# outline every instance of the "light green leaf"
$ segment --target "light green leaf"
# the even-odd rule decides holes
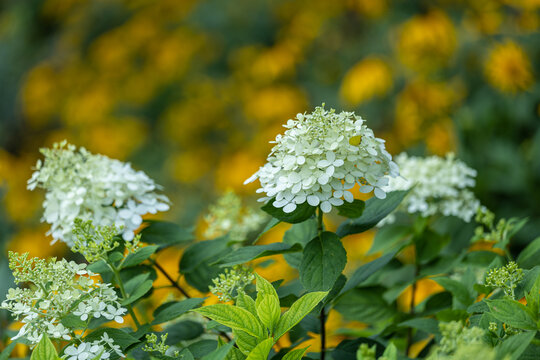
[[[385,350],[383,354],[383,355],[385,358],[385,360],[397,360],[397,350],[396,346],[392,343],[390,343]]]
[[[272,338],[269,338],[259,343],[249,354],[246,359],[247,360],[267,360],[269,354],[274,342]]]
[[[532,315],[526,306],[514,300],[508,299],[502,299],[490,300],[486,299],[485,301],[489,307],[492,315],[498,320],[514,327],[526,330],[537,330],[536,323]]]
[[[0,360],[7,360],[9,359],[11,354],[18,342],[17,341],[13,341],[3,349],[3,350],[0,354]]]
[[[247,262],[258,258],[280,254],[299,252],[303,249],[299,244],[290,245],[279,242],[266,245],[257,245],[241,247],[230,254],[228,254],[219,260],[218,261],[221,267],[228,267]]]
[[[152,324],[154,325],[170,321],[175,319],[186,312],[200,305],[206,299],[202,298],[190,298],[181,301],[170,303],[165,304],[156,309],[153,314],[154,318]]]
[[[258,319],[251,313],[247,310],[234,306],[222,304],[216,304],[203,307],[192,311],[197,312],[233,329],[241,330],[250,335],[260,338],[264,337],[264,333],[262,325]]]
[[[246,355],[248,355],[251,351],[251,350],[255,348],[259,342],[259,340],[255,337],[248,334],[247,333],[240,330],[234,330],[233,328],[233,334],[236,341],[236,343],[239,349]]]
[[[300,360],[304,356],[306,352],[309,347],[305,347],[307,348],[304,348],[293,350],[287,353],[282,359],[283,360]]]
[[[328,290],[323,292],[313,292],[305,294],[292,305],[281,317],[274,332],[276,341],[298,323],[307,315],[312,311],[319,302],[323,300],[328,293]]]
[[[345,267],[347,260],[346,252],[339,237],[335,234],[331,232],[324,232],[319,236],[317,236],[307,244],[304,250],[302,262],[299,270],[301,283],[307,290],[314,291],[323,291],[330,290]]]
[[[258,295],[257,297],[256,306],[258,316],[262,323],[272,332],[280,317],[281,313],[279,299],[275,298],[271,295],[267,293],[263,293],[262,296]]]
[[[233,346],[225,358],[225,360],[244,360],[246,359],[246,355],[244,355],[240,349]]]
[[[540,310],[540,277],[537,277],[530,291],[526,294],[527,306],[530,310],[532,314],[538,314]]]
[[[34,349],[31,355],[30,360],[55,360],[59,359],[57,352],[54,346],[50,340],[46,335],[43,335],[40,341]]]
[[[137,265],[148,259],[148,258],[158,250],[159,246],[155,245],[150,245],[139,249],[135,252],[128,255],[122,264],[120,268],[126,268]]]
[[[342,223],[338,228],[337,233],[340,238],[352,234],[361,233],[373,227],[394,210],[395,210],[407,194],[409,191],[395,191],[388,193],[386,199],[379,199],[374,197],[366,201],[364,212],[359,218],[354,219],[350,219]]]
[[[237,306],[246,310],[253,314],[255,316],[257,316],[257,312],[255,300],[245,293],[245,292],[241,291],[238,294],[236,301],[236,306]]]

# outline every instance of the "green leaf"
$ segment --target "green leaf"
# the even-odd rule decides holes
[[[390,253],[380,257],[359,267],[348,280],[341,292],[344,293],[349,290],[359,285],[368,278],[376,272],[381,269],[393,259],[395,252]]]
[[[278,294],[272,284],[256,273],[256,287],[257,291],[256,308],[257,314],[262,323],[272,332],[281,315],[281,311]]]
[[[538,237],[530,243],[525,248],[520,254],[517,259],[517,262],[520,268],[528,269],[540,264],[540,237]]]
[[[473,303],[474,299],[469,292],[466,286],[455,280],[449,278],[443,277],[440,277],[432,279],[448,291],[462,304],[466,307]]]
[[[489,307],[492,315],[498,320],[514,327],[526,330],[538,330],[534,318],[526,306],[514,300],[506,299],[486,300],[485,301]]]
[[[153,280],[149,279],[149,280],[144,281],[140,286],[136,288],[134,292],[128,295],[128,298],[123,300],[121,303],[123,306],[131,304],[139,299],[145,295],[152,289],[153,285]]]
[[[151,274],[147,272],[148,273],[142,273],[131,278],[126,282],[125,281],[124,288],[125,290],[128,295],[135,292],[145,281],[149,279]]]
[[[361,233],[372,228],[379,222],[389,214],[394,211],[408,193],[408,191],[394,191],[389,193],[385,199],[379,199],[374,197],[366,201],[364,213],[359,218],[347,220],[340,225],[336,233],[340,238],[352,234]]]
[[[317,219],[309,219],[304,222],[292,225],[290,229],[286,231],[283,237],[283,242],[290,245],[299,244],[304,248],[317,234]],[[288,253],[283,256],[289,265],[297,269],[300,267],[302,259],[302,253]]]
[[[446,235],[441,235],[430,229],[425,229],[422,233],[414,237],[413,241],[416,247],[417,259],[421,264],[425,264],[437,257],[440,253],[444,246],[450,241],[450,237]]]
[[[274,342],[272,338],[269,338],[259,343],[249,354],[246,359],[247,360],[267,360],[269,354]]]
[[[120,329],[112,328],[101,328],[89,334],[85,337],[85,341],[91,342],[101,339],[104,333],[107,333],[108,336],[114,340],[115,344],[119,345],[123,351],[130,346],[139,342],[139,340],[126,332]]]
[[[225,359],[232,348],[234,344],[234,341],[229,341],[226,345],[219,347],[215,350],[203,357],[202,356],[202,360],[221,360]]]
[[[526,349],[531,342],[534,337],[535,337],[536,331],[529,331],[517,334],[510,337],[497,346],[495,347],[496,351],[496,360],[518,360],[520,356]]]
[[[399,326],[403,326],[420,330],[428,334],[440,335],[439,327],[438,325],[438,321],[432,318],[414,318],[400,323]]]
[[[279,304],[279,300],[274,298],[268,294],[264,294],[257,297],[257,313],[259,318],[264,325],[272,332],[281,314],[281,312]]]
[[[280,220],[275,218],[271,218],[271,219],[264,228],[257,236],[253,242],[257,242],[264,234],[277,225],[281,222]]]
[[[59,359],[57,352],[54,346],[50,340],[46,335],[43,335],[41,339],[37,345],[34,349],[31,355],[30,360],[55,360]]]
[[[259,340],[255,337],[248,334],[247,333],[240,330],[232,330],[237,345],[242,352],[247,355],[251,350],[255,348],[259,342]]]
[[[225,359],[228,360],[244,360],[246,359],[246,355],[244,355],[240,349],[235,347],[232,347]]]
[[[383,355],[385,358],[385,360],[397,360],[397,350],[396,346],[392,343],[390,343],[385,350],[383,354]]]
[[[292,305],[281,317],[274,332],[276,341],[284,334],[297,324],[317,306],[324,298],[328,294],[328,290],[323,292],[313,292],[305,294]]]
[[[180,262],[180,271],[183,273],[189,273],[197,269],[201,265],[206,264],[213,258],[224,255],[222,253],[228,249],[227,243],[229,239],[225,236],[217,239],[197,242],[188,247],[184,253]]]
[[[144,222],[150,224],[141,231],[141,239],[143,242],[161,245],[174,245],[191,241],[194,239],[193,234],[189,231],[172,222],[152,220],[147,220]]]
[[[128,255],[122,264],[120,268],[126,268],[134,266],[139,264],[146,260],[153,254],[158,250],[159,246],[155,245],[150,245],[139,249],[135,252]]]
[[[19,341],[13,341],[8,345],[6,346],[0,354],[0,360],[7,360],[11,357],[10,356],[18,342]]]
[[[241,291],[240,293],[239,291],[236,301],[236,306],[237,306],[246,310],[253,314],[255,316],[257,316],[257,310],[255,300],[245,293],[245,292]]]
[[[153,314],[154,318],[151,325],[154,325],[170,321],[175,319],[181,315],[203,303],[205,299],[203,298],[191,298],[180,301],[167,303],[161,306],[155,310]]]
[[[230,254],[228,254],[219,260],[221,267],[228,267],[240,264],[262,257],[294,252],[299,252],[303,249],[299,244],[291,245],[280,242],[277,243],[273,243],[266,245],[257,245],[241,247]]]
[[[334,308],[348,320],[354,320],[366,323],[374,323],[391,318],[396,312],[383,298],[384,288],[354,288],[345,293],[336,300],[335,303]]]
[[[527,306],[530,310],[532,314],[538,314],[540,310],[540,277],[537,277],[530,291],[526,294]]]
[[[231,329],[235,329],[243,331],[250,335],[260,338],[264,336],[262,325],[256,317],[248,311],[239,307],[222,304],[216,304],[203,307],[192,311],[195,311],[216,321],[223,325],[230,327]]]
[[[401,225],[389,225],[378,228],[374,239],[372,245],[367,254],[370,255],[379,252],[384,252],[395,249],[405,242],[406,238],[411,235],[411,229],[409,226]]]
[[[339,216],[343,216],[349,218],[357,218],[361,216],[362,215],[365,208],[365,202],[361,200],[358,199],[354,199],[352,203],[345,202],[343,205],[337,207]]]
[[[346,252],[338,236],[331,232],[323,232],[321,236],[317,236],[307,244],[304,250],[302,262],[299,270],[301,283],[306,289],[311,291],[318,290],[326,291],[331,289],[347,263],[347,257]]]
[[[281,359],[283,360],[300,360],[304,356],[306,352],[309,347],[305,347],[305,348],[296,349],[289,352]]]
[[[275,199],[270,199],[261,209],[266,212],[275,218],[283,222],[292,223],[299,223],[304,221],[308,219],[314,215],[316,208],[310,205],[306,202],[297,206],[296,210],[291,213],[285,213],[281,208],[277,208],[272,205]]]
[[[175,344],[181,341],[192,340],[200,336],[204,332],[204,328],[199,322],[188,320],[181,320],[183,321],[174,322],[172,325],[165,327],[164,332],[168,333],[167,342],[169,345]]]

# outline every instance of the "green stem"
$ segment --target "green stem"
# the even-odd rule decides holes
[[[320,313],[319,320],[320,318],[321,344],[321,351],[320,360],[325,360],[326,350],[326,331],[325,326],[326,318],[325,307],[323,306]],[[323,222],[323,213],[320,207],[318,207],[318,214],[317,218],[318,220],[318,235],[321,242],[322,240],[322,234],[324,225]]]
[[[120,275],[119,271],[114,265],[109,262],[107,262],[114,275],[115,281],[119,288],[121,293],[122,299],[122,300],[126,300],[128,298],[122,281]],[[132,318],[136,326],[137,330],[140,328],[140,323],[138,320],[131,304],[126,305],[126,306],[130,315]]]

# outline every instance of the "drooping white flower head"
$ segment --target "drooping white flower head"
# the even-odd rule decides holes
[[[385,191],[406,190],[412,189],[400,205],[396,211],[403,211],[413,214],[419,214],[425,217],[438,214],[444,216],[455,216],[469,222],[476,213],[480,203],[470,189],[475,186],[475,179],[477,172],[461,161],[455,158],[454,154],[448,154],[444,158],[436,156],[422,157],[409,157],[405,152],[394,158],[400,169],[401,176],[390,180]],[[393,222],[393,217],[391,216],[383,221],[383,223]]]
[[[265,201],[275,198],[272,205],[288,213],[293,212],[299,204],[307,203],[312,206],[320,206],[323,212],[330,212],[333,206],[343,205],[343,200],[353,202],[353,194],[349,191],[357,182],[360,186],[360,192],[367,193],[373,191],[376,197],[385,198],[384,186],[388,185],[388,178],[399,176],[399,168],[392,160],[391,156],[385,149],[384,140],[375,137],[372,130],[365,125],[363,119],[351,112],[336,113],[333,109],[325,111],[324,104],[311,114],[298,114],[296,119],[290,120],[283,126],[287,129],[283,135],[278,135],[272,143],[276,143],[267,159],[267,163],[245,182],[246,183],[259,179],[262,187],[257,191],[267,193],[260,201]]]
[[[129,241],[134,237],[134,232],[142,222],[142,215],[169,210],[169,201],[167,197],[156,192],[159,187],[143,171],[135,171],[129,164],[97,154],[92,154],[82,147],[77,150],[75,146],[64,142],[54,144],[53,149],[40,149],[44,156],[44,161],[38,160],[34,173],[28,183],[28,189],[42,188],[46,190],[46,198],[43,203],[44,213],[42,220],[52,225],[48,233],[52,235],[54,241],[61,240],[72,246],[74,237],[72,231],[74,219],[93,220],[95,225],[124,227],[123,238]]]

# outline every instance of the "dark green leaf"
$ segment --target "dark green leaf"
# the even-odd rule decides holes
[[[352,234],[361,233],[372,228],[394,210],[395,210],[407,194],[409,191],[395,191],[387,194],[385,199],[372,198],[366,201],[365,209],[361,217],[347,220],[338,227],[337,234],[340,238]]]
[[[345,202],[343,205],[337,207],[339,216],[340,215],[349,218],[356,218],[360,217],[363,213],[365,208],[365,202],[361,200],[357,199],[354,199],[352,203]]]
[[[438,326],[438,321],[432,318],[414,318],[416,319],[411,319],[403,322],[398,325],[412,328],[420,330],[428,334],[432,334],[440,337],[439,327]]]
[[[299,244],[303,247],[317,235],[317,220],[313,219],[309,219],[304,222],[292,225],[290,229],[286,231],[283,238],[283,242],[290,245]],[[303,255],[302,253],[289,253],[284,255],[284,257],[288,264],[296,269],[300,267]]]
[[[381,269],[393,259],[395,252],[393,252],[382,256],[376,259],[361,266],[357,269],[355,271],[349,279],[341,292],[341,294],[359,285],[368,278],[376,272]]]
[[[158,250],[159,246],[155,245],[150,245],[139,249],[135,252],[128,255],[122,264],[121,268],[126,268],[134,266],[139,264],[146,260],[153,254]]]
[[[148,226],[141,231],[141,239],[143,242],[161,245],[174,245],[188,242],[193,240],[193,234],[189,231],[184,229],[178,225],[171,222],[152,220],[147,220]]]
[[[514,300],[508,299],[497,299],[495,300],[485,300],[490,309],[491,313],[496,319],[516,328],[527,330],[536,330],[537,328],[536,322],[533,316],[527,308],[522,304]]]
[[[243,247],[238,249],[222,258],[218,261],[221,267],[228,267],[239,264],[242,264],[257,258],[293,252],[300,252],[303,248],[298,244],[291,245],[279,242],[277,243],[273,243],[266,245],[256,245]]]
[[[223,346],[219,347],[215,350],[208,354],[203,357],[202,356],[202,360],[221,360],[225,359],[227,355],[233,346],[235,341],[231,341],[229,342]]]
[[[306,289],[311,291],[322,290],[330,290],[346,265],[347,259],[346,252],[339,237],[335,234],[331,232],[324,232],[319,236],[317,236],[307,244],[303,252],[303,259],[299,270],[301,282]]]
[[[372,254],[376,253],[380,251],[384,252],[395,249],[401,245],[404,241],[403,240],[408,237],[411,233],[411,229],[409,226],[397,225],[388,225],[382,227],[378,229],[368,254]]]
[[[180,262],[180,271],[183,273],[188,273],[195,270],[199,266],[204,263],[207,263],[218,257],[222,256],[224,252],[228,249],[227,245],[228,241],[228,237],[222,237],[217,239],[197,242],[188,247],[184,253]]]
[[[162,305],[155,310],[153,314],[154,318],[152,324],[154,325],[170,321],[175,319],[181,315],[194,308],[198,306],[204,302],[205,298],[190,298],[180,301],[167,303]]]
[[[385,302],[382,296],[384,289],[382,288],[354,288],[340,296],[335,302],[334,308],[343,315],[346,319],[360,321],[366,323],[373,323],[391,318],[395,314],[395,310]]]
[[[291,213],[285,213],[281,208],[277,208],[272,205],[275,199],[270,199],[261,209],[266,212],[275,218],[283,222],[292,223],[299,223],[304,221],[308,219],[314,215],[316,207],[311,206],[306,202],[297,206],[296,210]]]
[[[133,293],[129,294],[127,299],[125,299],[120,303],[123,305],[128,305],[136,301],[145,295],[152,289],[153,285],[153,280],[146,280],[139,286],[135,289]]]
[[[456,300],[460,302],[463,306],[468,306],[472,304],[474,300],[468,290],[466,286],[455,280],[449,278],[443,277],[440,277],[432,279],[434,280],[452,294]]]
[[[540,236],[527,245],[527,246],[520,254],[517,259],[517,264],[518,262],[519,267],[523,268],[528,269],[540,264]]]
[[[203,334],[204,330],[203,326],[199,322],[188,320],[179,321],[165,328],[163,332],[168,333],[167,344],[174,345],[178,343],[179,341],[192,340],[198,337]]]
[[[536,331],[529,331],[511,336],[496,347],[496,360],[501,360],[505,359],[512,360],[518,360],[520,356],[525,350],[535,336]]]

